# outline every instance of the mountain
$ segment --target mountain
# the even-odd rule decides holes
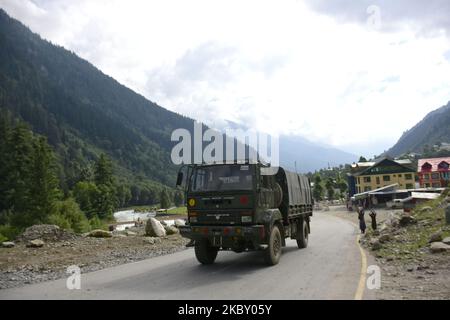
[[[431,146],[437,143],[450,142],[450,101],[448,104],[438,109],[431,112],[421,121],[412,128],[404,133],[396,144],[392,148],[387,151],[387,154],[391,156],[399,156],[405,153],[414,152],[422,152],[426,145]]]
[[[313,142],[299,135],[280,135],[279,138],[280,165],[292,170],[296,170],[301,173],[306,173],[330,167],[336,167],[340,165],[349,164],[356,161],[360,158],[353,154],[343,151],[331,146]],[[238,130],[251,130],[247,126],[228,120],[226,121],[222,121],[220,125],[216,124],[215,128],[223,132],[227,129]]]
[[[4,11],[0,9],[0,106],[1,112],[9,111],[14,116],[28,123],[33,131],[47,137],[49,142],[56,152],[62,167],[61,173],[69,188],[77,182],[84,169],[102,153],[106,153],[113,161],[119,176],[127,180],[154,182],[157,184],[173,186],[177,168],[170,162],[170,152],[173,144],[170,140],[170,135],[175,128],[193,127],[193,120],[167,110],[137,94],[100,71],[91,64],[65,49],[54,45],[33,33],[18,21],[9,17]]]
[[[296,135],[291,136],[283,135],[280,138],[280,164],[292,169],[296,166],[298,172],[306,173],[329,167],[335,167],[341,165],[352,163],[358,160],[358,156],[352,154],[329,146],[312,142],[300,136]]]

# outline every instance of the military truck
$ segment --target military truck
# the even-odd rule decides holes
[[[179,229],[182,236],[193,240],[195,248],[195,254],[198,261],[203,264],[213,264],[220,250],[230,250],[238,253],[246,251],[262,250],[266,264],[273,265],[278,263],[287,238],[295,239],[299,248],[307,248],[310,229],[310,222],[313,211],[313,201],[309,178],[286,170],[280,167],[276,174],[268,175],[263,174],[264,168],[269,168],[268,164],[259,163],[206,164],[189,166],[187,172],[180,171],[178,175],[177,186],[184,185],[186,197],[188,216],[188,223]]]

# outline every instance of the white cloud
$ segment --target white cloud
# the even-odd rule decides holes
[[[318,13],[302,2],[292,0],[282,1],[224,1],[220,2],[203,0],[129,1],[68,1],[0,0],[0,6],[44,37],[75,52],[121,82],[167,108],[212,124],[220,124],[225,119],[243,123],[254,128],[273,132],[301,134],[315,141],[328,143],[352,152],[372,155],[390,147],[404,131],[420,120],[425,114],[450,100],[449,61],[450,42],[444,31],[423,37],[416,34],[420,19],[416,23],[397,21],[395,31],[380,33],[368,30],[364,24],[354,24]]]

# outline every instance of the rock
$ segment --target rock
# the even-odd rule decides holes
[[[400,226],[404,227],[408,225],[415,224],[417,222],[415,218],[411,216],[407,215],[402,215],[399,221]]]
[[[177,227],[184,226],[186,224],[185,220],[180,219],[176,219],[175,221],[174,219],[174,225]]]
[[[146,237],[143,239],[144,243],[152,244],[156,244],[161,243],[161,239],[157,237]]]
[[[421,213],[428,212],[432,211],[433,210],[432,207],[428,206],[425,206],[421,208],[420,211]]]
[[[443,239],[442,242],[445,244],[450,245],[450,237],[447,237]]]
[[[88,235],[89,237],[102,238],[107,238],[112,237],[112,233],[108,231],[99,229],[97,229],[90,231]]]
[[[430,246],[430,251],[433,253],[438,253],[448,251],[450,251],[450,245],[448,245],[442,242],[432,242]]]
[[[383,247],[382,246],[379,240],[375,240],[371,241],[371,247],[373,251],[379,250]]]
[[[125,234],[113,234],[113,237],[121,238],[125,238],[128,236]]]
[[[126,236],[135,236],[138,234],[136,233],[137,232],[127,231],[125,233]]]
[[[179,233],[179,230],[174,226],[166,226],[164,227],[167,235],[170,235]]]
[[[380,231],[378,230],[373,230],[373,232],[372,232],[374,236],[379,236],[380,235]]]
[[[163,225],[156,219],[152,217],[147,220],[145,231],[147,236],[156,237],[161,237],[166,236],[166,231]]]
[[[13,248],[15,245],[15,243],[13,242],[3,242],[2,245],[3,248]]]
[[[442,241],[442,232],[435,232],[437,233],[432,234],[430,238],[429,243],[438,242]]]
[[[36,240],[30,240],[27,244],[26,246],[32,248],[38,248],[43,247],[45,243],[44,241],[39,239],[34,239]]]
[[[385,243],[391,240],[391,236],[388,234],[384,234],[380,236],[378,240],[381,243]]]
[[[161,220],[160,222],[164,227],[168,225],[167,224],[165,220]]]
[[[72,232],[62,229],[55,225],[49,225],[43,224],[41,225],[34,225],[26,229],[23,233],[18,236],[16,240],[20,242],[27,242],[31,240],[39,239],[43,240],[47,242],[68,241],[75,240],[78,236]]]

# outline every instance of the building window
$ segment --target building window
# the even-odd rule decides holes
[[[360,177],[358,177],[358,184],[360,184]]]
[[[430,178],[429,174],[425,174],[424,176],[424,180],[429,180]]]
[[[449,180],[450,176],[449,172],[443,172],[442,175],[442,179],[447,180]]]
[[[364,190],[366,192],[371,191],[371,187],[365,187]]]
[[[371,181],[371,177],[363,177],[363,182],[366,183],[370,183]]]
[[[401,178],[402,176],[402,174],[399,174],[398,177]]]
[[[408,180],[412,180],[412,174],[405,174],[405,179]]]
[[[430,184],[429,183],[425,183],[425,188],[429,188],[430,186]]]
[[[413,184],[406,184],[406,189],[413,189],[413,187],[414,189]]]
[[[431,176],[432,180],[438,180],[439,178],[439,173],[432,173]]]
[[[385,175],[384,177],[383,175],[383,181],[387,182],[391,180],[389,175]]]
[[[377,176],[376,179],[376,184],[379,185],[380,183],[380,177]]]

